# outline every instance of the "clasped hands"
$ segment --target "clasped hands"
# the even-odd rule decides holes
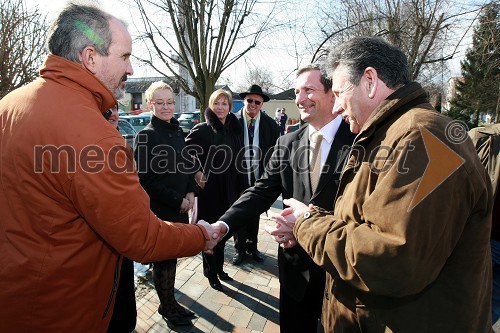
[[[201,220],[196,223],[205,228],[210,238],[210,239],[205,242],[205,246],[203,250],[204,252],[209,254],[213,254],[213,249],[217,244],[225,235],[227,231],[225,224],[219,221],[215,223],[211,224],[203,220]]]
[[[275,223],[274,227],[266,225],[265,230],[274,237],[281,247],[286,248],[290,248],[298,244],[293,234],[293,228],[298,217],[302,216],[314,206],[312,205],[308,206],[297,200],[292,198],[283,200],[283,203],[289,207],[282,211],[280,215],[271,216]],[[211,239],[206,242],[204,252],[211,254],[213,253],[213,249],[217,244],[227,233],[226,225],[220,221],[210,224],[202,219],[196,223],[205,228]]]
[[[266,226],[265,229],[270,235],[274,236],[274,239],[279,243],[282,248],[291,248],[298,244],[293,233],[293,229],[297,218],[304,215],[304,213],[311,209],[313,205],[308,206],[298,200],[291,198],[293,199],[284,199],[283,202],[288,207],[282,211],[280,215],[271,216],[275,223],[275,226]]]

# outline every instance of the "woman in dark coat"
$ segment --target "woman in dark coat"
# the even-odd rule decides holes
[[[192,161],[183,158],[182,151],[185,146],[184,135],[177,120],[173,117],[175,104],[172,88],[164,82],[159,81],[152,84],[145,93],[149,108],[153,114],[151,122],[137,134],[134,153],[141,185],[149,195],[151,210],[161,219],[172,222],[189,223],[188,212],[194,204],[194,193],[196,185],[192,168],[190,172],[186,167]],[[191,325],[189,318],[195,314],[178,304],[174,296],[174,285],[177,260],[173,259],[153,263],[153,280],[160,302],[158,311],[167,322],[175,326],[180,325]]]
[[[191,130],[186,139],[188,151],[195,154],[196,158],[200,164],[200,168],[194,177],[200,188],[198,196],[197,218],[212,223],[216,222],[222,215],[236,200],[244,189],[245,181],[244,174],[238,171],[237,165],[242,166],[243,132],[238,119],[231,113],[232,105],[231,92],[220,89],[210,95],[209,106],[205,112],[205,123],[198,124]],[[214,248],[214,254],[203,253],[203,262],[204,274],[209,280],[211,287],[219,291],[223,291],[219,278],[223,280],[233,280],[223,270],[225,239]]]

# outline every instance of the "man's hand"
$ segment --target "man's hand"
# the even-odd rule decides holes
[[[280,243],[280,246],[284,248],[290,248],[296,245],[297,242],[293,234],[293,230],[295,223],[296,219],[301,216],[313,206],[311,205],[308,206],[301,202],[295,199],[286,199],[282,202],[289,207],[283,210],[280,215],[276,216],[272,216],[272,218],[275,222],[275,227],[265,226],[266,231],[273,236],[278,243]]]
[[[223,223],[217,222],[213,224],[209,224],[209,223],[203,220],[201,220],[196,224],[200,225],[205,228],[208,234],[211,238],[210,240],[206,241],[205,247],[203,251],[209,254],[213,254],[213,249],[222,238],[224,237],[226,228],[225,227]]]
[[[201,189],[204,189],[206,183],[206,179],[203,173],[204,172],[199,171],[195,173],[195,180],[198,185]]]
[[[179,211],[180,213],[184,213],[186,212],[190,209],[189,206],[190,208],[189,200],[185,198],[184,197]]]
[[[311,203],[309,206],[293,198],[289,198],[291,199],[284,199],[282,203],[288,207],[282,211],[281,216],[282,216],[293,215],[293,219],[291,216],[288,217],[289,222],[293,220],[293,224],[299,216],[303,216],[305,212],[309,211],[313,206]]]
[[[226,224],[221,221],[217,221],[216,223],[212,224],[212,226],[215,226],[219,228],[220,234],[220,238],[223,238],[226,234],[228,230],[227,229]]]
[[[187,199],[189,203],[189,206],[187,210],[188,211],[192,209],[194,204],[195,200],[194,201],[195,197],[194,192],[190,192],[186,194],[185,199]]]
[[[286,220],[286,218],[280,215],[270,217],[274,220],[275,224],[274,226],[270,226],[266,225],[265,229],[270,235],[274,236],[275,241],[279,243],[281,247],[286,248],[290,248],[296,245],[298,243],[294,237],[293,232],[293,222],[291,226]]]

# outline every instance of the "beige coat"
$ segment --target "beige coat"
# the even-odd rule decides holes
[[[304,216],[297,221],[294,232],[300,244],[318,264],[328,272],[323,318],[326,332],[437,332],[457,332],[478,333],[491,331],[491,259],[489,241],[491,222],[491,189],[487,176],[465,131],[458,137],[450,128],[450,119],[434,111],[426,101],[425,92],[417,83],[412,83],[395,92],[372,115],[358,137],[342,175],[333,216],[324,211],[314,210],[309,217]],[[460,164],[445,155],[445,146],[453,150],[450,156],[459,156]],[[432,187],[422,181],[425,171]],[[427,195],[416,195],[420,185]],[[423,141],[427,129],[432,135]],[[449,166],[453,167],[451,171],[439,174]],[[431,166],[428,153],[433,157]]]
[[[41,70],[41,76],[33,82],[9,94],[0,101],[0,306],[0,332],[72,332],[97,333],[106,331],[112,312],[122,254],[136,261],[147,262],[192,255],[201,251],[208,236],[203,228],[193,225],[166,223],[158,219],[149,209],[149,198],[140,185],[133,161],[126,157],[123,137],[101,115],[116,103],[112,94],[97,78],[81,66],[50,54]]]

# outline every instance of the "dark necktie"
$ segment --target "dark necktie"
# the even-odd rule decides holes
[[[253,143],[255,124],[255,119],[251,118],[249,123],[248,126],[249,149],[250,155],[250,161],[252,161],[254,153],[253,146],[252,148]],[[250,171],[250,179],[251,177],[250,183],[251,187],[255,182],[255,177],[254,172]]]
[[[248,126],[248,133],[249,141],[249,145],[251,145],[253,144],[254,132],[255,124],[255,120],[256,119],[252,118]]]

